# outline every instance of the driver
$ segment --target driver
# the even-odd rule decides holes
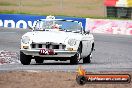
[[[60,29],[60,25],[56,24],[55,23],[52,27],[52,29]]]

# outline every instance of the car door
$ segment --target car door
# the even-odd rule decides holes
[[[81,57],[85,57],[89,55],[91,51],[92,45],[93,36],[90,34],[83,34],[82,37],[82,50]]]

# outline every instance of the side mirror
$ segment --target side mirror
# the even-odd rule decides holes
[[[83,32],[86,34],[90,34],[90,30],[87,30]]]

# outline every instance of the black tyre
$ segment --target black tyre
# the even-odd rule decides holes
[[[83,58],[83,63],[91,63],[91,59],[90,55],[92,54],[88,55],[87,57]]]
[[[87,80],[86,77],[82,76],[77,76],[76,78],[76,82],[80,85],[84,85],[85,84]]]
[[[77,53],[72,57],[71,56],[70,63],[73,64],[78,64],[81,58],[82,47],[82,43],[79,44],[81,45],[79,45]]]
[[[20,52],[20,60],[23,65],[29,65],[31,61],[31,56],[27,55],[26,55],[22,52]]]
[[[78,64],[80,60],[80,52],[78,52],[74,55],[76,56],[71,57],[70,62],[72,64]]]
[[[40,63],[38,64],[43,63],[44,59],[43,59],[39,57],[35,58],[36,63]]]
[[[83,58],[83,63],[91,63],[91,57],[92,53],[94,50],[94,43],[92,43],[92,46],[91,51],[89,55],[87,57]]]

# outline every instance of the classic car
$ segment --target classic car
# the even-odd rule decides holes
[[[94,49],[94,38],[92,34],[88,31],[86,31],[84,30],[81,22],[71,20],[57,19],[56,20],[54,16],[48,16],[46,17],[48,18],[44,19],[37,20],[36,25],[33,27],[29,27],[33,30],[30,32],[28,32],[23,35],[21,39],[20,56],[20,60],[23,65],[28,65],[30,64],[32,59],[35,59],[36,63],[43,63],[45,59],[46,60],[64,61],[69,60],[71,64],[78,64],[81,59],[83,59],[83,63],[91,63],[92,53]]]

